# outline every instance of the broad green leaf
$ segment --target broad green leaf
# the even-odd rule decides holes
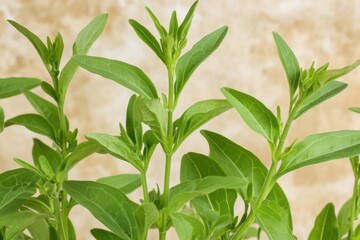
[[[0,215],[1,215],[7,212],[11,212],[17,210],[25,200],[33,195],[36,191],[36,187],[35,185],[39,178],[36,174],[26,169],[16,169],[7,171],[0,174]]]
[[[41,39],[29,30],[23,26],[14,21],[10,20],[7,21],[14,27],[28,39],[34,47],[38,53],[46,67],[48,66],[49,62],[49,57],[48,50],[44,43],[40,40]]]
[[[105,27],[108,19],[108,14],[100,14],[89,23],[85,28],[80,31],[77,37],[73,46],[73,54],[76,55],[82,55],[87,54],[91,47],[104,30]]]
[[[108,14],[100,14],[81,30],[78,35],[73,46],[73,55],[79,55],[77,54],[85,55],[90,49],[93,44],[103,31],[106,25],[108,17]],[[61,72],[59,79],[61,97],[64,98],[69,85],[78,68],[78,66],[74,61],[72,57],[67,63]]]
[[[128,135],[131,139],[133,143],[137,146],[138,149],[141,149],[142,143],[142,128],[141,121],[134,119],[134,111],[137,111],[134,104],[138,96],[134,95],[129,99],[129,100],[127,108],[126,117],[126,131]]]
[[[145,73],[140,69],[134,66],[124,62],[98,57],[80,55],[72,57],[78,65],[91,72],[99,75],[114,81],[128,88],[138,94],[150,98],[158,98],[157,92],[153,83]]]
[[[279,56],[284,69],[285,70],[288,81],[290,93],[290,98],[292,99],[298,87],[300,74],[300,69],[298,61],[295,55],[286,42],[282,39],[278,33],[274,32],[273,31],[273,35],[277,48],[278,54]]]
[[[336,95],[344,90],[347,86],[347,85],[348,84],[340,82],[334,81],[327,84],[306,98],[301,103],[298,110],[297,111],[295,117],[295,119],[299,117],[307,111],[312,108],[330,98]]]
[[[50,239],[49,230],[49,226],[44,218],[39,219],[39,220],[27,227],[33,239],[40,240],[48,240]],[[74,238],[73,240],[75,240]]]
[[[192,180],[203,179],[209,176],[225,176],[225,174],[218,164],[207,156],[195,153],[189,153],[184,155],[181,162],[180,178],[181,182],[184,182]],[[220,216],[221,215],[229,214],[229,215],[233,216],[234,212],[234,205],[237,198],[237,192],[232,189],[220,189],[207,195],[200,196],[192,200],[192,205],[196,208],[198,213],[202,216],[204,212],[210,210],[218,212]]]
[[[138,36],[147,46],[151,48],[160,59],[165,63],[164,60],[163,53],[160,45],[156,38],[152,35],[152,33],[142,25],[136,21],[132,19],[130,19],[129,22],[130,24],[133,28]]]
[[[157,18],[153,13],[147,6],[146,9],[150,16],[155,26],[159,33],[161,38],[164,38],[167,34],[167,33],[166,29],[162,26]]]
[[[193,4],[190,8],[182,23],[181,24],[178,29],[178,37],[181,41],[182,40],[186,39],[189,29],[191,25],[195,10],[197,6],[198,2],[198,0],[193,3]]]
[[[177,128],[175,136],[175,149],[193,132],[198,128],[210,120],[214,118],[224,112],[228,110],[232,107],[227,100],[213,100],[207,100],[198,102],[193,105],[185,111],[181,117],[177,120],[176,124]]]
[[[100,133],[90,133],[85,135],[88,140],[94,141],[100,145],[106,152],[116,157],[117,158],[124,160],[130,163],[135,167],[140,170],[141,168],[141,161],[138,156],[134,152],[123,140],[116,136]]]
[[[23,114],[7,120],[5,123],[5,127],[8,127],[12,125],[20,125],[25,127],[31,131],[48,137],[55,142],[57,142],[56,139],[55,129],[50,124],[45,118],[39,115],[35,114]]]
[[[311,135],[294,145],[291,149],[292,154],[287,155],[282,159],[282,163],[278,173],[279,176],[286,174],[286,173],[305,166],[327,161],[337,159],[353,157],[360,154],[360,131],[352,130],[344,130],[340,131],[329,132]]]
[[[360,65],[360,59],[359,59],[352,64],[343,68],[339,69],[334,69],[328,70],[323,74],[319,80],[322,83],[320,84],[325,84],[330,82],[342,76],[347,74],[356,68]]]
[[[40,85],[41,84],[41,80],[34,78],[13,77],[9,78],[1,78],[0,81],[0,99],[9,97],[22,93],[22,91],[27,89],[28,90],[36,87]]]
[[[292,232],[292,222],[288,219],[284,217],[287,213],[288,209],[284,206],[279,205],[276,201],[265,200],[258,209],[254,209],[256,221],[259,225],[266,233],[269,239],[270,240],[280,240],[278,239],[294,240],[296,239]]]
[[[279,131],[280,133],[278,122],[276,118],[272,112],[261,102],[255,98],[249,95],[235,90],[230,88],[223,88],[222,91],[225,96],[230,103],[239,113],[242,118],[245,122],[251,129],[265,137],[269,141],[275,144],[279,136]]]
[[[0,133],[3,132],[4,128],[5,116],[3,108],[0,106]]]
[[[216,50],[224,38],[227,32],[228,27],[224,26],[206,36],[193,46],[191,50],[180,57],[176,65],[176,74],[175,91],[174,91],[176,99],[178,99],[181,92],[192,74],[199,65],[212,53]]]
[[[121,238],[116,235],[115,234],[105,230],[101,229],[91,229],[91,233],[96,240],[123,240],[123,238]]]
[[[141,176],[138,174],[121,174],[119,175],[111,176],[98,179],[97,182],[108,185],[121,190],[122,191],[126,194],[130,193],[137,189],[137,188],[141,186]]]
[[[56,129],[60,129],[59,111],[57,107],[53,104],[39,96],[29,91],[25,91],[24,94],[28,100],[37,112],[37,113],[43,117]]]
[[[309,236],[308,240],[338,240],[340,236],[339,237],[339,232],[335,211],[334,206],[332,203],[328,203],[322,210],[315,220],[315,224]]]
[[[246,187],[246,182],[238,177],[218,176],[209,176],[202,179],[186,181],[179,184],[175,186],[170,189],[169,204],[169,208],[171,212],[177,211],[179,209],[184,206],[185,203],[197,197],[209,194],[217,190],[222,189],[237,189]]]
[[[134,104],[135,111],[134,112],[134,119],[143,122],[148,125],[151,129],[153,133],[161,143],[164,143],[166,139],[167,129],[167,122],[168,120],[166,111],[163,105],[161,104],[159,99],[149,99],[139,97],[141,98],[137,98]]]
[[[208,131],[202,131],[201,133],[206,139],[209,145],[210,151],[210,158],[217,162],[226,175],[229,176],[238,177],[250,184],[251,182],[251,194],[248,194],[248,188],[240,188],[240,193],[245,202],[250,202],[251,199],[256,199],[259,195],[266,177],[268,171],[262,162],[252,153],[226,138],[216,133]],[[286,221],[291,222],[291,216],[290,207],[286,196],[281,188],[277,183],[275,185],[268,195],[267,200],[275,201],[279,206],[283,206],[288,211],[283,217]]]
[[[360,108],[358,107],[353,107],[348,109],[356,113],[360,113]]]
[[[78,145],[71,154],[66,157],[65,161],[61,163],[65,165],[61,165],[60,169],[64,170],[64,174],[65,174],[69,171],[78,163],[85,158],[94,153],[101,149],[100,148],[98,144],[94,142],[88,141],[87,141]]]
[[[125,194],[122,191],[104,184],[97,183],[95,182],[67,181],[62,184],[64,188],[69,194],[77,202],[89,210],[93,215],[97,219],[117,235],[124,240],[139,239],[139,230],[137,226],[135,215],[138,205],[127,198]]]
[[[137,227],[139,232],[139,239],[147,239],[147,235],[148,231],[154,223],[158,220],[159,214],[158,210],[154,204],[155,203],[149,202],[151,203],[145,203],[138,207],[138,208],[135,213],[137,223]]]
[[[56,172],[60,163],[61,163],[61,154],[41,141],[38,139],[33,139],[34,144],[33,145],[32,151],[32,155],[35,166],[39,166],[39,156],[43,156],[50,161],[49,162],[54,173],[55,172]]]
[[[201,240],[205,239],[205,228],[202,222],[196,218],[187,214],[175,212],[171,214],[173,224],[177,234],[180,240]]]
[[[44,216],[31,211],[21,211],[19,212],[13,212],[8,214],[0,215],[0,226],[6,226],[5,237],[5,239],[15,239],[16,236],[24,231],[27,227],[32,225],[35,222],[44,217]]]
[[[339,235],[340,237],[347,233],[351,227],[350,219],[351,213],[352,202],[352,198],[351,198],[345,202],[345,203],[341,208],[338,214],[337,219],[339,227]]]

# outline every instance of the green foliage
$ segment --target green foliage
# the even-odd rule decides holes
[[[316,218],[314,227],[311,232],[308,239],[311,240],[338,240],[339,238],[339,230],[336,217],[334,206],[333,204],[329,203],[322,210]]]

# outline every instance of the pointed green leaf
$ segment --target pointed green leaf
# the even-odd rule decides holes
[[[330,98],[336,95],[344,90],[347,86],[347,85],[348,84],[340,82],[334,81],[327,84],[306,98],[301,103],[296,113],[295,118],[296,119],[310,109]]]
[[[171,214],[171,215],[176,232],[180,240],[201,240],[205,239],[205,228],[202,222],[196,218],[192,216],[182,213],[176,213],[176,212]]]
[[[24,91],[24,94],[28,100],[37,112],[37,113],[43,117],[56,129],[60,129],[59,111],[57,107],[53,104],[39,96],[29,91]]]
[[[46,67],[49,63],[49,61],[48,50],[44,43],[40,40],[41,39],[29,30],[23,26],[16,22],[11,20],[8,20],[9,23],[14,27],[28,39],[34,47],[38,53]]]
[[[77,37],[73,46],[73,55],[79,54],[84,55],[88,52],[93,44],[103,31],[106,25],[108,17],[108,14],[100,14],[95,18],[86,26],[80,31]],[[78,68],[78,66],[74,61],[72,57],[67,63],[61,72],[59,79],[61,97],[64,98],[69,85],[75,74]]]
[[[4,128],[5,116],[3,108],[0,106],[0,133],[3,132]]]
[[[73,58],[78,65],[91,72],[99,75],[114,81],[128,88],[138,94],[150,98],[158,98],[157,92],[153,83],[145,73],[140,69],[134,66],[121,61],[113,60],[105,58],[89,56],[78,55]]]
[[[223,88],[222,91],[225,96],[230,103],[239,113],[242,118],[245,122],[251,129],[265,137],[269,141],[275,144],[279,136],[280,131],[277,119],[271,111],[261,102],[255,98],[249,95],[235,90],[230,88]]]
[[[339,227],[339,235],[340,237],[347,233],[351,227],[350,217],[352,213],[351,214],[352,202],[352,198],[351,198],[345,202],[345,203],[341,208],[338,214],[337,219]]]
[[[137,111],[134,104],[137,98],[137,96],[136,95],[132,95],[128,103],[126,115],[126,131],[129,136],[134,144],[139,148],[137,149],[141,149],[142,143],[142,128],[141,121],[135,120],[134,117],[134,111]]]
[[[169,34],[171,37],[172,35],[175,40],[177,37],[178,23],[176,11],[173,11],[171,16],[169,28]]]
[[[19,212],[13,212],[8,214],[2,215],[0,215],[0,226],[6,226],[5,237],[5,239],[15,239],[16,236],[24,231],[27,227],[32,225],[35,222],[44,217],[44,216],[31,211],[23,211]]]
[[[50,161],[49,162],[53,171],[56,172],[61,161],[61,154],[38,139],[33,139],[34,145],[33,143],[32,153],[33,159],[35,166],[39,166],[39,156],[43,156]]]
[[[276,201],[265,200],[258,209],[254,210],[255,212],[255,218],[260,227],[265,231],[267,235],[269,240],[277,240],[281,239],[292,240],[296,240],[296,239],[292,232],[292,223],[286,218],[283,217],[286,215],[288,210],[286,207],[279,205]]]
[[[315,225],[310,234],[308,240],[338,240],[339,238],[339,232],[335,211],[334,206],[332,203],[328,203],[323,209],[317,217],[315,221]]]
[[[356,113],[360,113],[360,108],[356,107],[353,107],[348,109]]]
[[[17,164],[26,169],[31,171],[35,174],[36,174],[40,177],[45,179],[46,177],[42,172],[33,166],[26,162],[20,159],[16,158],[14,160]]]
[[[286,173],[305,166],[327,161],[337,159],[353,157],[360,154],[360,131],[350,130],[329,132],[311,135],[294,145],[291,150],[293,153],[286,156],[282,159],[282,163],[278,173],[280,177]]]
[[[298,61],[295,55],[286,42],[282,39],[278,33],[274,32],[273,33],[274,41],[275,41],[277,48],[278,54],[279,56],[287,77],[290,91],[290,98],[292,99],[298,87],[300,74],[300,69]]]
[[[147,234],[152,225],[158,220],[159,214],[158,210],[154,204],[155,203],[149,202],[151,203],[145,203],[138,207],[138,208],[135,213],[136,217],[137,225],[139,233],[139,239],[147,239]]]
[[[159,99],[150,99],[139,97],[141,98],[137,98],[134,104],[135,111],[134,112],[134,119],[143,122],[149,126],[154,134],[161,143],[165,142],[167,130],[167,114],[165,109],[163,105],[161,104]]]
[[[146,9],[150,16],[155,26],[159,33],[161,38],[164,38],[167,34],[167,33],[166,29],[162,26],[157,18],[153,13],[147,6]]]
[[[151,48],[158,57],[164,62],[164,59],[162,50],[160,45],[156,38],[152,35],[153,34],[142,25],[136,21],[132,19],[130,19],[129,22],[130,24],[133,28],[138,36],[147,46]]]
[[[334,69],[328,70],[323,74],[319,80],[320,83],[322,84],[326,84],[342,76],[347,74],[358,67],[360,64],[360,59],[359,59],[352,64],[343,68],[339,69]]]
[[[89,210],[93,215],[97,219],[117,235],[124,240],[139,239],[139,234],[135,217],[135,212],[138,207],[138,205],[127,198],[123,192],[117,189],[104,184],[97,183],[95,182],[67,181],[62,184],[64,188],[69,194],[77,202]]]
[[[55,142],[56,142],[56,137],[55,130],[45,118],[39,115],[35,114],[23,114],[7,120],[5,123],[5,127],[8,127],[12,125],[20,125],[25,127],[31,131],[48,137]]]
[[[246,187],[246,182],[238,177],[216,176],[209,176],[202,179],[192,180],[181,183],[175,186],[170,189],[169,206],[168,206],[171,211],[172,212],[176,211],[182,207],[183,207],[185,203],[199,196],[206,195],[211,193],[219,189],[238,189]]]
[[[226,27],[222,27],[206,36],[193,46],[191,50],[183,55],[178,61],[176,65],[176,76],[175,89],[174,94],[175,92],[176,99],[178,99],[181,92],[192,74],[201,63],[212,53],[216,50],[221,43],[225,36],[227,32],[228,28]]]
[[[216,133],[208,131],[202,131],[201,133],[206,139],[209,145],[210,151],[210,158],[217,162],[218,164],[227,176],[239,177],[248,183],[251,183],[251,194],[248,194],[248,188],[240,188],[240,193],[245,202],[250,202],[250,200],[258,198],[260,193],[268,171],[263,163],[252,153],[226,138]],[[282,216],[287,220],[285,221],[291,222],[291,215],[289,203],[286,196],[281,188],[277,183],[275,185],[268,195],[266,199],[274,201],[280,206],[283,206],[288,212]]]
[[[105,230],[101,229],[91,229],[91,233],[96,240],[123,240],[123,238],[121,238],[116,235],[115,234]]]
[[[36,191],[36,182],[40,179],[37,175],[30,171],[26,169],[16,169],[7,171],[0,174],[0,215],[5,214],[3,213],[9,212],[16,211],[26,199],[32,196]]]
[[[90,133],[85,135],[88,140],[94,141],[99,145],[108,153],[116,157],[117,158],[124,160],[130,163],[135,167],[138,169],[141,169],[141,163],[140,165],[141,160],[139,158],[129,146],[120,138],[116,136],[100,133]]]
[[[41,85],[42,90],[53,99],[56,101],[57,101],[57,95],[53,87],[48,83],[44,81],[42,81],[40,87]]]
[[[198,102],[193,105],[185,111],[181,117],[177,120],[176,124],[177,128],[175,136],[175,149],[193,132],[198,128],[210,120],[214,118],[224,112],[228,110],[232,107],[227,100],[211,99],[213,100],[207,100]]]
[[[197,6],[198,2],[198,0],[193,3],[193,4],[190,8],[182,23],[181,24],[178,29],[178,36],[180,40],[186,39],[189,29],[191,25],[195,10]]]
[[[1,78],[0,81],[0,99],[2,98],[6,98],[19,94],[24,90],[28,89],[28,90],[40,85],[41,84],[41,80],[34,78],[10,77],[12,78]]]
[[[119,174],[121,175],[116,175],[102,178],[98,179],[97,182],[108,185],[121,190],[122,191],[126,194],[130,193],[137,189],[137,188],[141,186],[141,176],[138,174]]]
[[[184,155],[181,162],[180,178],[181,182],[185,182],[190,180],[203,179],[209,176],[225,176],[225,174],[220,167],[215,161],[208,157],[204,155],[195,153],[189,153]],[[200,196],[192,200],[192,205],[196,208],[200,215],[206,211],[210,210],[218,212],[221,215],[230,214],[232,217],[234,213],[234,205],[237,198],[237,191],[230,189],[220,189],[209,194],[204,196]]]

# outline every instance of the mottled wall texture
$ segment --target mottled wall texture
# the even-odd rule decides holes
[[[193,102],[211,98],[222,98],[220,87],[228,86],[251,94],[265,102],[270,109],[275,110],[277,105],[287,110],[288,98],[287,81],[278,57],[272,37],[272,31],[279,32],[292,48],[298,57],[301,66],[309,67],[313,60],[319,66],[329,61],[332,68],[348,65],[360,57],[360,0],[321,0],[317,1],[303,0],[268,0],[201,0],[190,33],[187,49],[204,35],[223,25],[229,25],[229,32],[222,45],[196,72],[185,89],[176,114],[178,115]],[[104,33],[93,47],[90,54],[122,60],[141,67],[163,92],[167,91],[166,71],[159,60],[137,37],[126,20],[133,17],[154,30],[144,7],[149,5],[162,21],[168,21],[171,11],[176,8],[181,19],[193,0],[104,0],[100,1],[84,0],[0,0],[0,77],[17,76],[33,76],[49,81],[46,71],[33,48],[5,19],[14,19],[31,29],[45,39],[47,35],[54,37],[58,31],[62,34],[66,47],[63,59],[70,57],[72,44],[79,30],[98,14],[105,12],[110,14],[108,25]],[[328,202],[334,202],[337,208],[352,194],[352,176],[349,162],[345,159],[305,168],[287,175],[279,182],[288,195],[293,212],[294,230],[300,239],[306,239],[318,212]],[[124,122],[126,104],[131,92],[113,82],[80,70],[71,84],[66,102],[66,112],[73,128],[79,128],[80,138],[89,132],[118,133],[118,121]],[[341,129],[358,129],[360,125],[360,116],[349,112],[347,107],[360,106],[360,69],[341,79],[349,84],[348,88],[338,96],[306,114],[294,124],[290,134],[291,139],[303,137],[308,134]],[[269,151],[266,143],[261,136],[250,131],[235,111],[231,110],[203,127],[221,133],[254,152],[269,166]],[[16,167],[12,157],[18,157],[30,161],[33,134],[21,127],[13,126],[0,135],[0,172]],[[71,179],[95,179],[108,175],[136,171],[128,165],[105,155],[95,155],[80,163],[71,173]],[[182,154],[191,151],[208,153],[207,144],[199,133],[195,133],[185,143],[174,157],[171,183],[176,184],[179,180],[178,172]],[[84,208],[76,207],[72,214],[80,240],[91,239],[89,229],[99,225]],[[23,95],[1,101],[8,118],[27,111],[33,111]],[[161,187],[164,157],[158,150],[149,169],[149,185],[153,188],[158,182]],[[157,232],[150,234],[149,239],[157,239]],[[130,197],[140,196],[140,191]]]

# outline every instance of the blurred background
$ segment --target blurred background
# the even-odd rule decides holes
[[[219,88],[224,86],[231,87],[250,94],[261,100],[274,112],[278,104],[283,111],[283,119],[286,119],[289,98],[287,81],[276,51],[271,32],[277,31],[293,49],[302,67],[308,68],[314,60],[318,67],[330,61],[330,68],[338,68],[352,63],[360,57],[360,1],[321,0],[317,1],[303,0],[282,1],[278,0],[263,1],[259,0],[201,0],[189,34],[187,50],[203,36],[224,25],[229,25],[229,33],[220,47],[193,75],[183,93],[175,115],[179,116],[186,108],[196,101],[213,98],[223,98]],[[100,1],[82,0],[64,0],[60,1],[42,0],[0,0],[0,77],[19,76],[36,77],[50,81],[39,57],[28,41],[5,20],[12,19],[26,26],[45,40],[48,35],[53,39],[58,31],[62,34],[65,44],[63,66],[70,57],[73,43],[78,32],[97,15],[105,12],[109,13],[109,20],[105,31],[92,48],[89,54],[122,60],[140,67],[156,84],[160,92],[167,92],[166,69],[149,48],[140,41],[127,22],[132,17],[155,31],[150,19],[143,7],[148,6],[157,14],[163,23],[168,23],[172,9],[177,9],[179,18],[183,18],[193,0],[104,0]],[[316,216],[327,202],[334,202],[338,212],[341,205],[352,195],[353,179],[349,161],[344,159],[304,168],[286,175],[279,181],[288,196],[292,209],[295,234],[301,239],[306,239],[313,225]],[[65,109],[72,128],[79,128],[79,137],[82,141],[85,133],[98,132],[117,134],[119,121],[124,123],[127,101],[132,93],[114,82],[99,77],[80,69],[71,84],[68,92]],[[360,128],[360,116],[348,111],[349,107],[360,106],[360,69],[340,79],[350,85],[344,92],[307,113],[294,123],[289,138],[289,142],[296,138],[301,139],[309,134],[335,130]],[[235,110],[231,110],[202,127],[220,133],[257,154],[268,167],[270,162],[268,146],[261,136],[250,131]],[[21,127],[13,126],[0,135],[0,172],[17,167],[12,158],[17,157],[31,162],[32,137],[40,137]],[[107,155],[94,155],[77,165],[70,175],[71,179],[94,180],[100,177],[136,171],[128,165]],[[208,146],[199,133],[194,133],[180,148],[173,161],[172,185],[179,182],[179,171],[181,156],[190,151],[208,154]],[[92,239],[89,229],[101,225],[91,217],[89,212],[77,206],[71,216],[78,233],[78,240]],[[33,110],[23,95],[0,101],[8,118]],[[159,148],[152,161],[148,174],[150,188],[162,186],[164,157]],[[149,234],[149,239],[157,239],[157,232]],[[141,195],[139,191],[131,195],[132,200]]]

